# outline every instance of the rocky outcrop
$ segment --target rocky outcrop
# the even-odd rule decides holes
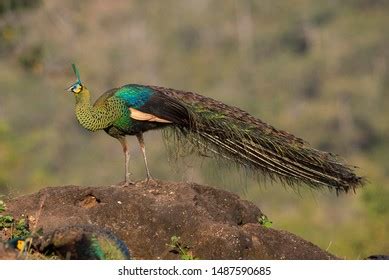
[[[241,199],[236,195],[222,190],[190,183],[178,183],[158,181],[138,182],[127,187],[115,186],[88,187],[70,186],[45,188],[36,193],[15,198],[6,202],[8,214],[16,218],[24,217],[28,222],[29,229],[33,232],[43,229],[43,233],[65,226],[82,225],[91,225],[110,230],[127,245],[135,259],[177,259],[182,257],[172,244],[172,237],[179,237],[179,244],[187,254],[200,259],[332,259],[336,258],[313,244],[289,232],[265,227],[258,223],[258,218],[263,214],[253,203]],[[3,232],[3,240],[7,234]]]

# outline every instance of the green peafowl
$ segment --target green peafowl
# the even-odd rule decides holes
[[[78,80],[67,90],[74,93],[76,104],[75,110],[78,121],[85,128],[91,131],[103,130],[121,143],[125,157],[125,182],[128,186],[130,180],[128,167],[129,161],[129,152],[126,140],[126,135],[135,135],[138,139],[143,156],[148,180],[151,177],[147,162],[143,133],[149,130],[170,127],[174,133],[164,133],[179,143],[185,142],[189,144],[202,154],[224,160],[251,171],[255,174],[262,174],[271,179],[278,179],[282,182],[292,186],[299,182],[314,188],[327,187],[339,193],[354,189],[363,185],[364,179],[356,175],[352,168],[342,163],[336,155],[311,148],[306,142],[284,131],[276,129],[238,108],[227,105],[215,100],[195,93],[182,91],[163,87],[134,84],[129,84],[109,90],[99,97],[92,106],[90,93],[86,87],[81,81],[78,69],[73,63],[72,68]]]

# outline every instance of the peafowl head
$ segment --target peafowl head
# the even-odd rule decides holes
[[[77,103],[78,102],[85,97],[89,97],[89,92],[87,88],[82,84],[80,77],[80,72],[78,72],[78,70],[75,64],[72,64],[72,66],[75,76],[76,74],[77,81],[69,87],[68,86],[67,91],[72,92],[76,98]]]
[[[75,83],[67,89],[70,93],[70,91],[74,93],[75,94],[79,94],[83,89],[84,88],[82,84],[78,82]]]

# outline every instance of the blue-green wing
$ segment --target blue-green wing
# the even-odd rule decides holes
[[[188,124],[190,121],[190,113],[184,104],[177,100],[151,88],[151,87],[140,85],[133,84],[129,85],[126,85],[118,89],[113,95],[114,98],[118,98],[125,102],[128,107],[149,115],[155,116],[160,119],[177,124]]]

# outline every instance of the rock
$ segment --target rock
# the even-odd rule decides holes
[[[108,230],[97,226],[87,225],[74,225],[72,226],[65,226],[32,238],[31,247],[33,256],[37,253],[44,255],[53,255],[60,259],[97,260],[126,260],[131,259],[131,254],[125,243]]]
[[[46,188],[36,193],[15,198],[6,202],[8,214],[16,217],[26,217],[31,231],[38,231],[41,227],[45,233],[60,227],[76,225],[92,225],[108,229],[125,242],[135,259],[179,259],[184,254],[201,259],[336,259],[336,257],[322,250],[310,242],[286,231],[267,228],[258,223],[258,217],[264,215],[253,203],[240,199],[237,195],[210,187],[189,183],[175,183],[159,181],[150,181],[149,183],[139,182],[128,187],[113,186],[93,187],[68,186]],[[179,242],[172,244],[172,237],[179,237]]]
[[[12,248],[6,243],[1,243],[0,241],[0,260],[15,260],[19,258],[19,253],[16,249]]]

